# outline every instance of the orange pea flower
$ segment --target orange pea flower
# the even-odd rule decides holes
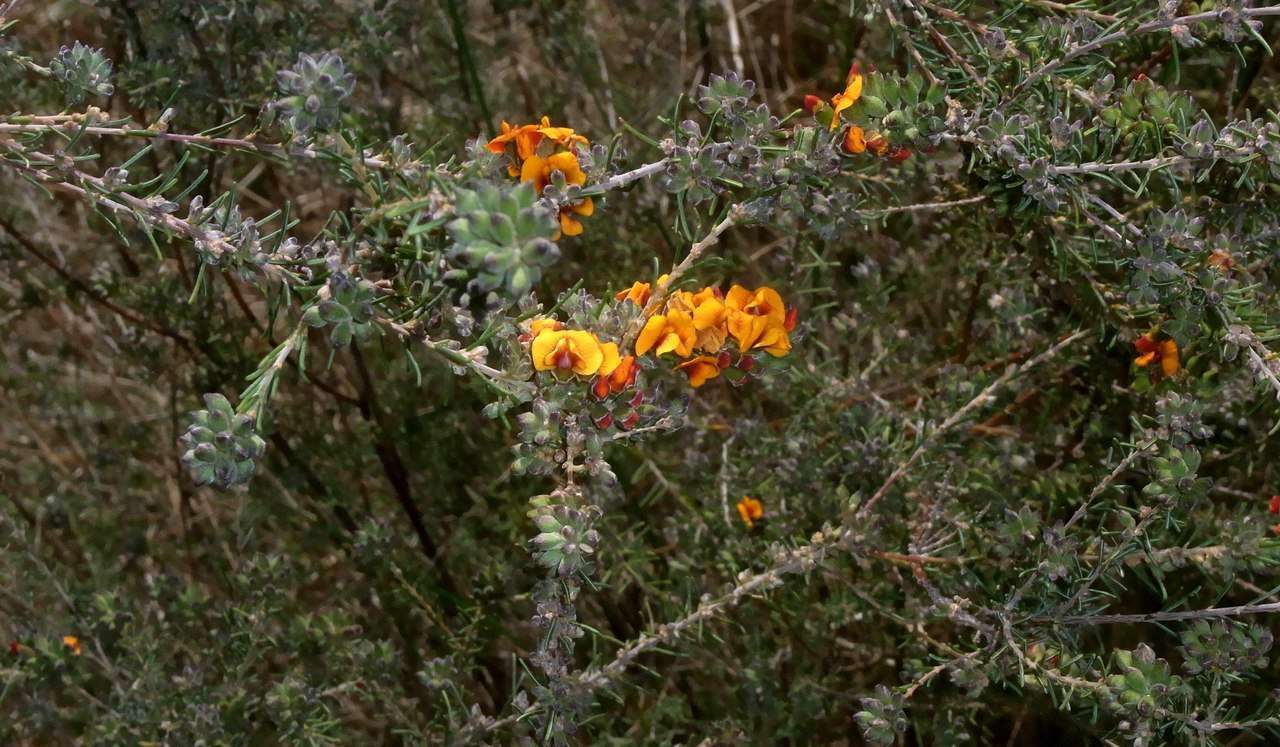
[[[697,331],[692,317],[687,313],[678,309],[670,309],[664,314],[656,314],[647,320],[636,341],[635,355],[643,355],[653,348],[658,356],[671,352],[682,358],[690,356],[697,341]]]
[[[759,348],[776,357],[785,356],[790,349],[787,321],[788,314],[781,297],[775,290],[765,287],[752,291],[735,284],[726,296],[728,331],[738,343],[739,349],[743,352]]]
[[[651,285],[648,283],[637,281],[628,288],[618,292],[615,295],[615,300],[620,301],[628,300],[640,307],[646,306],[651,296]]]
[[[743,522],[749,529],[754,528],[756,522],[762,519],[764,514],[764,508],[762,502],[754,498],[745,495],[742,500],[737,503],[736,507]]]
[[[833,109],[833,114],[829,129],[834,131],[840,122],[841,112],[850,107],[861,97],[864,81],[860,71],[860,65],[855,61],[851,66],[847,76],[845,90],[833,96],[831,102]]]
[[[82,655],[82,645],[78,637],[71,635],[62,636],[62,642],[65,647],[71,651],[73,655],[78,656]]]
[[[1180,369],[1180,361],[1179,348],[1173,339],[1157,340],[1154,332],[1149,332],[1136,340],[1134,344],[1139,355],[1133,360],[1137,366],[1145,368],[1154,363],[1159,363],[1161,370],[1165,376],[1174,376]]]
[[[683,291],[676,292],[671,298],[669,308],[678,309],[690,315],[697,337],[696,346],[709,354],[718,352],[723,345],[727,335],[725,324],[727,313],[724,297],[719,289],[711,286],[697,292]]]
[[[718,356],[700,355],[679,363],[679,368],[685,372],[688,377],[690,385],[695,388],[699,388],[707,381],[719,376],[721,368],[718,361]]]
[[[652,289],[650,283],[645,282],[635,281],[630,288],[620,291],[615,294],[615,300],[620,301],[629,300],[639,306],[643,307],[647,305],[652,295]],[[669,275],[665,273],[658,277],[657,284],[659,288],[665,287],[669,279]]]

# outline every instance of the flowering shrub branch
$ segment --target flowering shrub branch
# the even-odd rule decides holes
[[[300,1],[137,4],[59,10],[0,0],[0,73],[16,104],[0,120],[0,322],[9,337],[0,393],[15,414],[0,426],[4,543],[0,742],[309,742],[520,743],[836,741],[856,725],[868,743],[1026,740],[1024,720],[1073,738],[1145,744],[1280,734],[1280,712],[1265,688],[1278,607],[1271,578],[1280,566],[1280,504],[1273,467],[1280,398],[1275,240],[1280,234],[1280,120],[1269,42],[1280,10],[1244,0],[1085,3],[880,0],[839,9],[725,2],[637,18],[582,6],[447,4],[440,19],[401,2],[324,9]]]

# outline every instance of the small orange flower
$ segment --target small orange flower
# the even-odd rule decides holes
[[[1149,332],[1136,340],[1134,344],[1139,354],[1134,360],[1135,365],[1144,368],[1154,363],[1159,363],[1164,376],[1174,376],[1180,369],[1180,358],[1178,346],[1174,340],[1170,339],[1156,341],[1155,332]]]
[[[726,296],[728,331],[738,343],[739,348],[743,353],[759,347],[777,358],[783,356],[791,349],[787,326],[787,312],[781,297],[774,289],[763,287],[751,292],[742,286],[734,285]]]
[[[504,120],[501,124],[501,133],[487,143],[487,149],[491,152],[498,154],[504,154],[509,144],[514,143],[516,150],[515,156],[522,161],[533,156],[537,147],[543,136],[538,131],[538,126],[533,124],[516,127],[511,125]]]
[[[515,127],[504,121],[499,135],[488,142],[487,147],[491,152],[509,154],[508,173],[524,182],[532,183],[539,196],[551,180],[552,173],[559,171],[567,183],[580,186],[587,180],[574,150],[579,147],[589,147],[589,141],[569,127],[553,127],[548,117],[543,116],[539,124],[532,124]],[[560,234],[570,236],[580,235],[584,229],[578,218],[591,216],[595,210],[592,198],[585,198],[575,203],[561,207],[558,218]],[[508,150],[514,144],[514,154]]]
[[[745,495],[742,500],[737,503],[736,507],[741,518],[747,528],[754,528],[756,522],[762,519],[764,514],[764,508],[762,502],[756,499]]]
[[[615,300],[620,301],[628,300],[640,307],[646,306],[651,296],[651,284],[635,281],[631,287],[615,293]]]
[[[1234,259],[1229,251],[1221,249],[1216,249],[1210,255],[1207,260],[1207,264],[1215,268],[1224,272],[1230,271],[1234,265]]]
[[[694,357],[680,363],[678,367],[687,374],[691,386],[695,388],[701,387],[707,381],[720,375],[720,368],[717,356],[702,355]]]
[[[863,86],[863,79],[858,62],[853,62],[846,79],[846,86],[844,91],[832,97],[833,115],[829,129],[834,131],[840,122],[841,112],[850,107],[861,97]]]
[[[643,307],[647,305],[652,295],[652,289],[650,283],[645,282],[635,281],[631,287],[615,293],[615,300],[619,301],[628,300],[634,303],[638,306]],[[669,275],[665,273],[658,277],[657,284],[659,288],[665,287],[669,279]]]
[[[82,655],[82,645],[77,636],[67,635],[62,637],[62,644],[71,651],[73,655],[78,656]]]

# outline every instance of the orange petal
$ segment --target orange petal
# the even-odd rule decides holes
[[[635,350],[636,355],[643,355],[653,348],[661,337],[666,327],[666,317],[658,313],[647,320],[637,339]]]
[[[534,155],[526,159],[521,167],[520,178],[522,182],[534,183],[536,192],[540,195],[547,182],[547,176],[548,170],[546,160],[538,156]]]
[[[1172,340],[1166,340],[1161,345],[1161,362],[1162,372],[1167,376],[1172,376],[1180,370],[1180,360],[1179,351],[1176,343]]]

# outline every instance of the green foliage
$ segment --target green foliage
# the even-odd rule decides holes
[[[1223,744],[1273,744],[1280,736],[1275,694],[1280,485],[1280,71],[1273,58],[1280,17],[1264,2],[870,0],[856,3],[586,3],[264,0],[62,3],[0,0],[0,330],[0,744]],[[699,354],[635,354],[638,335],[662,312],[662,342],[694,343]],[[742,342],[761,323],[790,349]],[[734,285],[780,295],[748,309]],[[861,74],[857,100],[835,112],[846,85]]]
[[[182,445],[187,449],[181,457],[196,485],[214,485],[224,489],[248,483],[254,472],[256,459],[261,458],[267,444],[255,432],[253,419],[246,415],[236,413],[227,399],[219,394],[207,394],[204,398],[207,409],[191,412],[191,422],[181,439]]]
[[[560,250],[553,240],[557,232],[555,216],[535,202],[536,196],[530,184],[505,189],[489,186],[476,190],[459,190],[456,194],[456,217],[446,227],[453,242],[448,256],[470,272],[461,273],[470,277],[466,285],[469,296],[496,306],[503,298],[513,300],[522,297],[541,281],[543,269],[555,263],[560,258]]]
[[[115,91],[111,81],[112,63],[101,51],[84,45],[77,41],[70,47],[63,46],[57,55],[51,62],[49,68],[53,76],[63,84],[67,103],[71,105],[81,104],[86,98],[109,96]]]

